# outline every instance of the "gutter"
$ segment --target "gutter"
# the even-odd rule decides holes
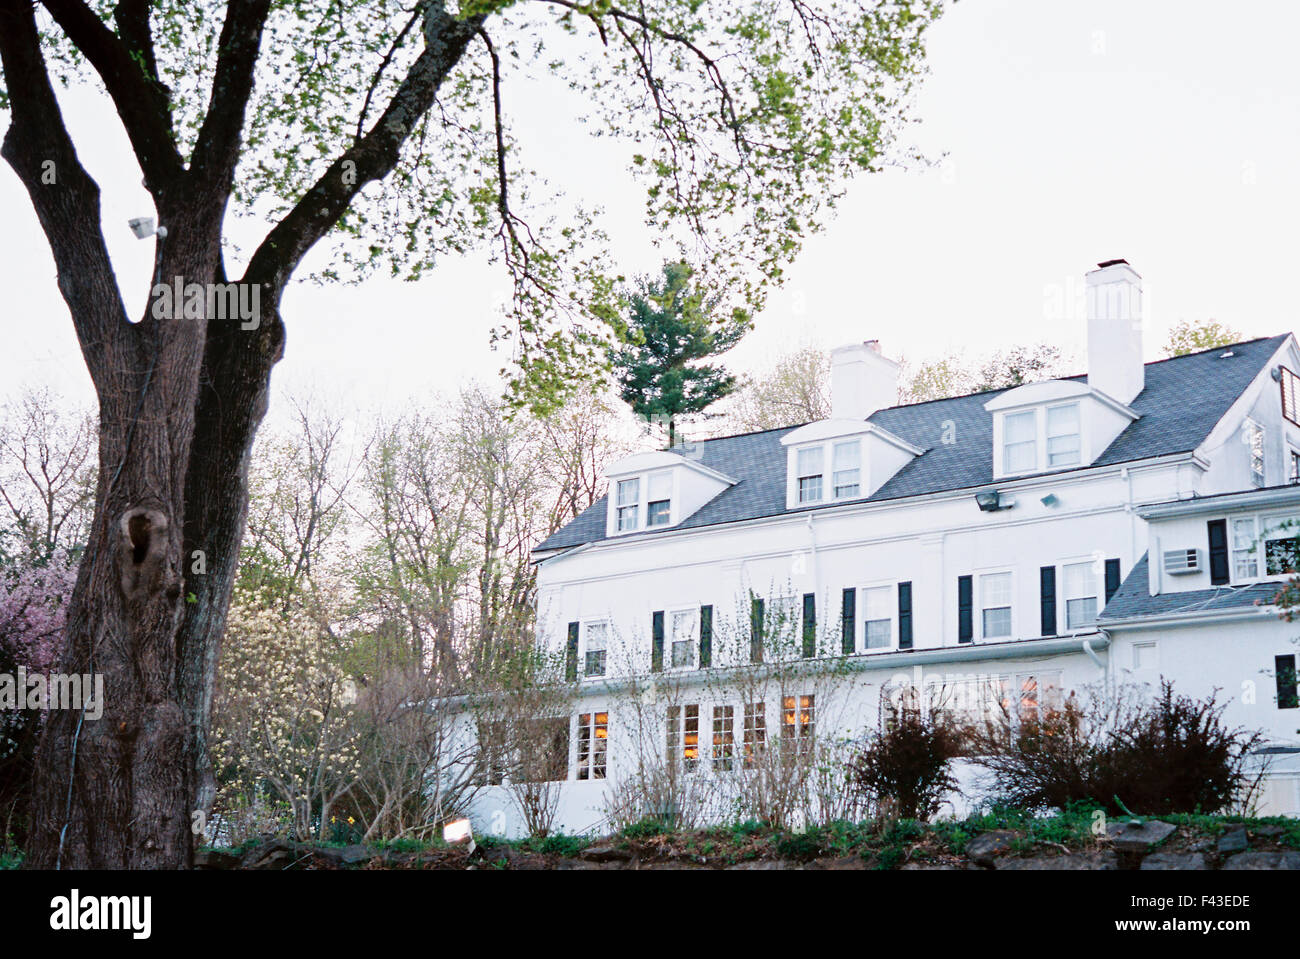
[[[1192,610],[1123,619],[1109,620],[1104,623],[1104,630],[1124,629],[1139,630],[1154,629],[1172,625],[1194,625],[1237,620],[1276,618],[1276,613],[1271,610],[1271,606],[1252,606],[1218,610]]]

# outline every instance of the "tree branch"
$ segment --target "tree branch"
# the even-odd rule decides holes
[[[114,103],[145,176],[145,184],[158,202],[184,172],[184,165],[176,146],[168,93],[156,79],[149,76],[147,64],[152,60],[152,50],[142,53],[144,64],[138,63],[124,42],[81,0],[41,0],[76,48],[85,55],[101,78]],[[139,32],[139,12],[130,11],[135,16],[134,27]]]
[[[97,389],[108,383],[116,350],[131,330],[105,245],[100,222],[99,188],[80,163],[66,127],[46,69],[32,5],[28,0],[0,0],[0,61],[10,98],[11,122],[0,151],[25,185],[51,249],[58,272],[58,286],[68,306],[88,369]]]

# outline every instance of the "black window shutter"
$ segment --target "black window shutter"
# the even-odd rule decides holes
[[[856,588],[845,588],[842,593],[842,651],[845,655],[856,653],[855,621]]]
[[[1115,558],[1105,560],[1104,575],[1105,600],[1107,604],[1118,590],[1121,584],[1121,577],[1120,560]]]
[[[973,642],[973,576],[958,576],[958,641],[964,643]]]
[[[712,623],[713,609],[712,605],[703,605],[700,610],[700,637],[699,666],[703,668],[711,666]]]
[[[664,660],[664,611],[655,611],[652,616],[652,654],[651,671],[662,671]]]
[[[803,595],[803,618],[802,641],[802,653],[804,657],[809,658],[816,656],[816,613],[815,594],[809,593]]]
[[[1045,636],[1057,635],[1056,585],[1056,570],[1054,566],[1045,566],[1040,568],[1040,635]]]
[[[579,622],[568,623],[568,632],[565,665],[565,675],[566,681],[575,681],[577,677],[578,645],[579,641]]]
[[[756,597],[752,599],[750,628],[751,640],[751,662],[756,663],[762,662],[763,658],[764,626],[764,599]]]
[[[899,645],[899,649],[911,649],[913,645],[912,600],[912,582],[899,582],[898,587]]]
[[[1277,689],[1278,709],[1300,708],[1300,690],[1297,686],[1296,658],[1295,654],[1275,656],[1275,678]]]
[[[1212,585],[1227,584],[1230,580],[1227,541],[1226,520],[1220,519],[1207,522],[1209,546],[1209,565]]]

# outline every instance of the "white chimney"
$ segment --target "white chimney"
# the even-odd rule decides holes
[[[1123,259],[1100,262],[1097,269],[1086,274],[1087,318],[1088,384],[1127,406],[1144,388],[1144,372],[1142,342],[1142,288],[1140,275]]]
[[[898,401],[898,382],[899,364],[882,355],[878,339],[839,347],[831,352],[831,416],[835,419],[864,420],[878,410],[896,405]]]

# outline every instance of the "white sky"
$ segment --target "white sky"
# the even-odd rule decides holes
[[[1020,342],[1050,341],[1083,356],[1083,317],[1058,305],[1080,294],[1083,273],[1099,260],[1125,256],[1144,277],[1147,303],[1146,354],[1155,359],[1168,329],[1181,319],[1215,318],[1253,337],[1295,329],[1296,223],[1300,220],[1300,62],[1292,48],[1300,29],[1300,5],[1284,1],[1136,3],[1106,0],[961,0],[934,30],[929,48],[931,71],[919,99],[915,139],[932,155],[948,157],[931,172],[890,172],[854,182],[831,229],[808,244],[748,339],[730,356],[736,371],[760,370],[780,351],[808,341],[825,346],[878,337],[888,355],[918,359],[951,350],[973,355]],[[347,408],[393,408],[472,378],[491,379],[505,358],[488,347],[503,276],[479,261],[448,262],[419,285],[381,281],[325,289],[297,283],[284,297],[288,347],[275,375],[275,388],[325,395]],[[25,384],[48,385],[76,401],[90,402],[90,389],[44,238],[18,179],[0,163],[0,280],[6,295],[0,311],[0,397]],[[554,88],[515,81],[504,92],[524,157],[562,189],[608,207],[616,249],[632,273],[656,267],[638,217],[641,201],[624,172],[629,150],[594,143],[571,121]],[[131,309],[142,309],[153,246],[130,237],[126,219],[153,212],[111,108],[87,90],[63,99],[82,158],[103,187],[105,230]]]

